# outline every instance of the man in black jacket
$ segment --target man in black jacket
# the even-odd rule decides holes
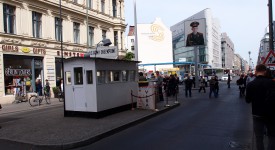
[[[264,130],[266,126],[268,138],[268,150],[274,150],[275,148],[275,114],[267,111],[269,106],[267,106],[266,101],[267,94],[266,94],[270,89],[274,89],[275,85],[275,84],[272,80],[265,77],[266,69],[267,69],[265,65],[261,64],[256,66],[256,79],[248,83],[246,91],[246,102],[248,103],[252,103],[253,126],[254,134],[255,132],[257,150],[264,150],[264,142],[263,144]]]

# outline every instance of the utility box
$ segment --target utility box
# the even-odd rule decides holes
[[[69,58],[64,60],[64,66],[65,104],[65,116],[86,116],[96,118],[98,118],[124,110],[131,109],[132,105],[131,94],[131,89],[134,93],[138,93],[138,80],[137,76],[138,72],[137,61],[131,61],[110,59],[98,58]]]

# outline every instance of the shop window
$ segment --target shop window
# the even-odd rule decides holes
[[[91,70],[87,70],[86,72],[87,80],[87,84],[93,84],[93,71]]]
[[[3,16],[4,14],[3,18],[4,16],[3,22],[4,20],[4,31],[5,33],[16,34],[16,22],[15,7],[7,4],[3,4]]]
[[[122,81],[126,82],[127,80],[128,82],[128,73],[129,75],[128,71],[124,70],[123,72],[122,70]]]
[[[109,82],[116,82],[120,81],[120,71],[109,71],[109,75],[108,76]]]
[[[77,85],[83,85],[83,68],[81,67],[77,67],[75,68],[74,69],[74,84]]]
[[[37,87],[35,83],[39,80],[41,81],[42,79],[42,75],[41,77],[42,72],[42,68],[40,68],[36,65],[35,65],[33,69],[32,66],[33,60],[35,64],[37,64],[35,62],[40,62],[43,67],[43,65],[42,60],[38,59],[34,59],[33,57],[25,56],[4,55],[4,68],[3,66],[4,72],[4,76],[5,94],[8,95],[14,95],[18,94],[25,95],[26,93],[31,92],[37,91],[36,87]],[[31,71],[34,69],[34,72]]]
[[[71,85],[71,72],[65,72],[66,82],[67,85]]]
[[[97,71],[97,80],[99,84],[103,84],[106,83],[105,76],[106,78],[106,74],[105,71]]]
[[[129,71],[129,81],[135,81],[135,79],[136,75],[134,70],[130,70],[132,71]]]

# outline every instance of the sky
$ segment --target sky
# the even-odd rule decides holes
[[[248,51],[251,51],[251,55],[252,61],[255,65],[257,62],[258,53],[260,42],[264,35],[266,27],[268,27],[268,0],[189,0],[136,0],[137,12],[137,23],[151,23],[156,19],[154,18],[160,17],[163,23],[169,28],[179,22],[207,8],[211,9],[213,18],[217,18],[219,20],[221,28],[221,33],[225,31],[234,44],[235,49],[235,53],[240,54],[244,59],[248,61],[249,59]],[[125,20],[129,27],[130,25],[134,25],[134,0],[125,0]],[[273,0],[273,20],[275,20],[274,9],[275,11],[274,4],[275,2]],[[127,28],[126,34],[129,32]]]

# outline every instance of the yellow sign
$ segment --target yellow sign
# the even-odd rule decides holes
[[[21,51],[25,53],[29,53],[30,52],[30,48],[24,47],[23,48],[22,46]]]
[[[160,25],[154,24],[151,26],[151,29],[152,33],[155,33],[155,35],[150,37],[152,41],[153,40],[159,42],[163,41],[164,39],[164,30]]]

